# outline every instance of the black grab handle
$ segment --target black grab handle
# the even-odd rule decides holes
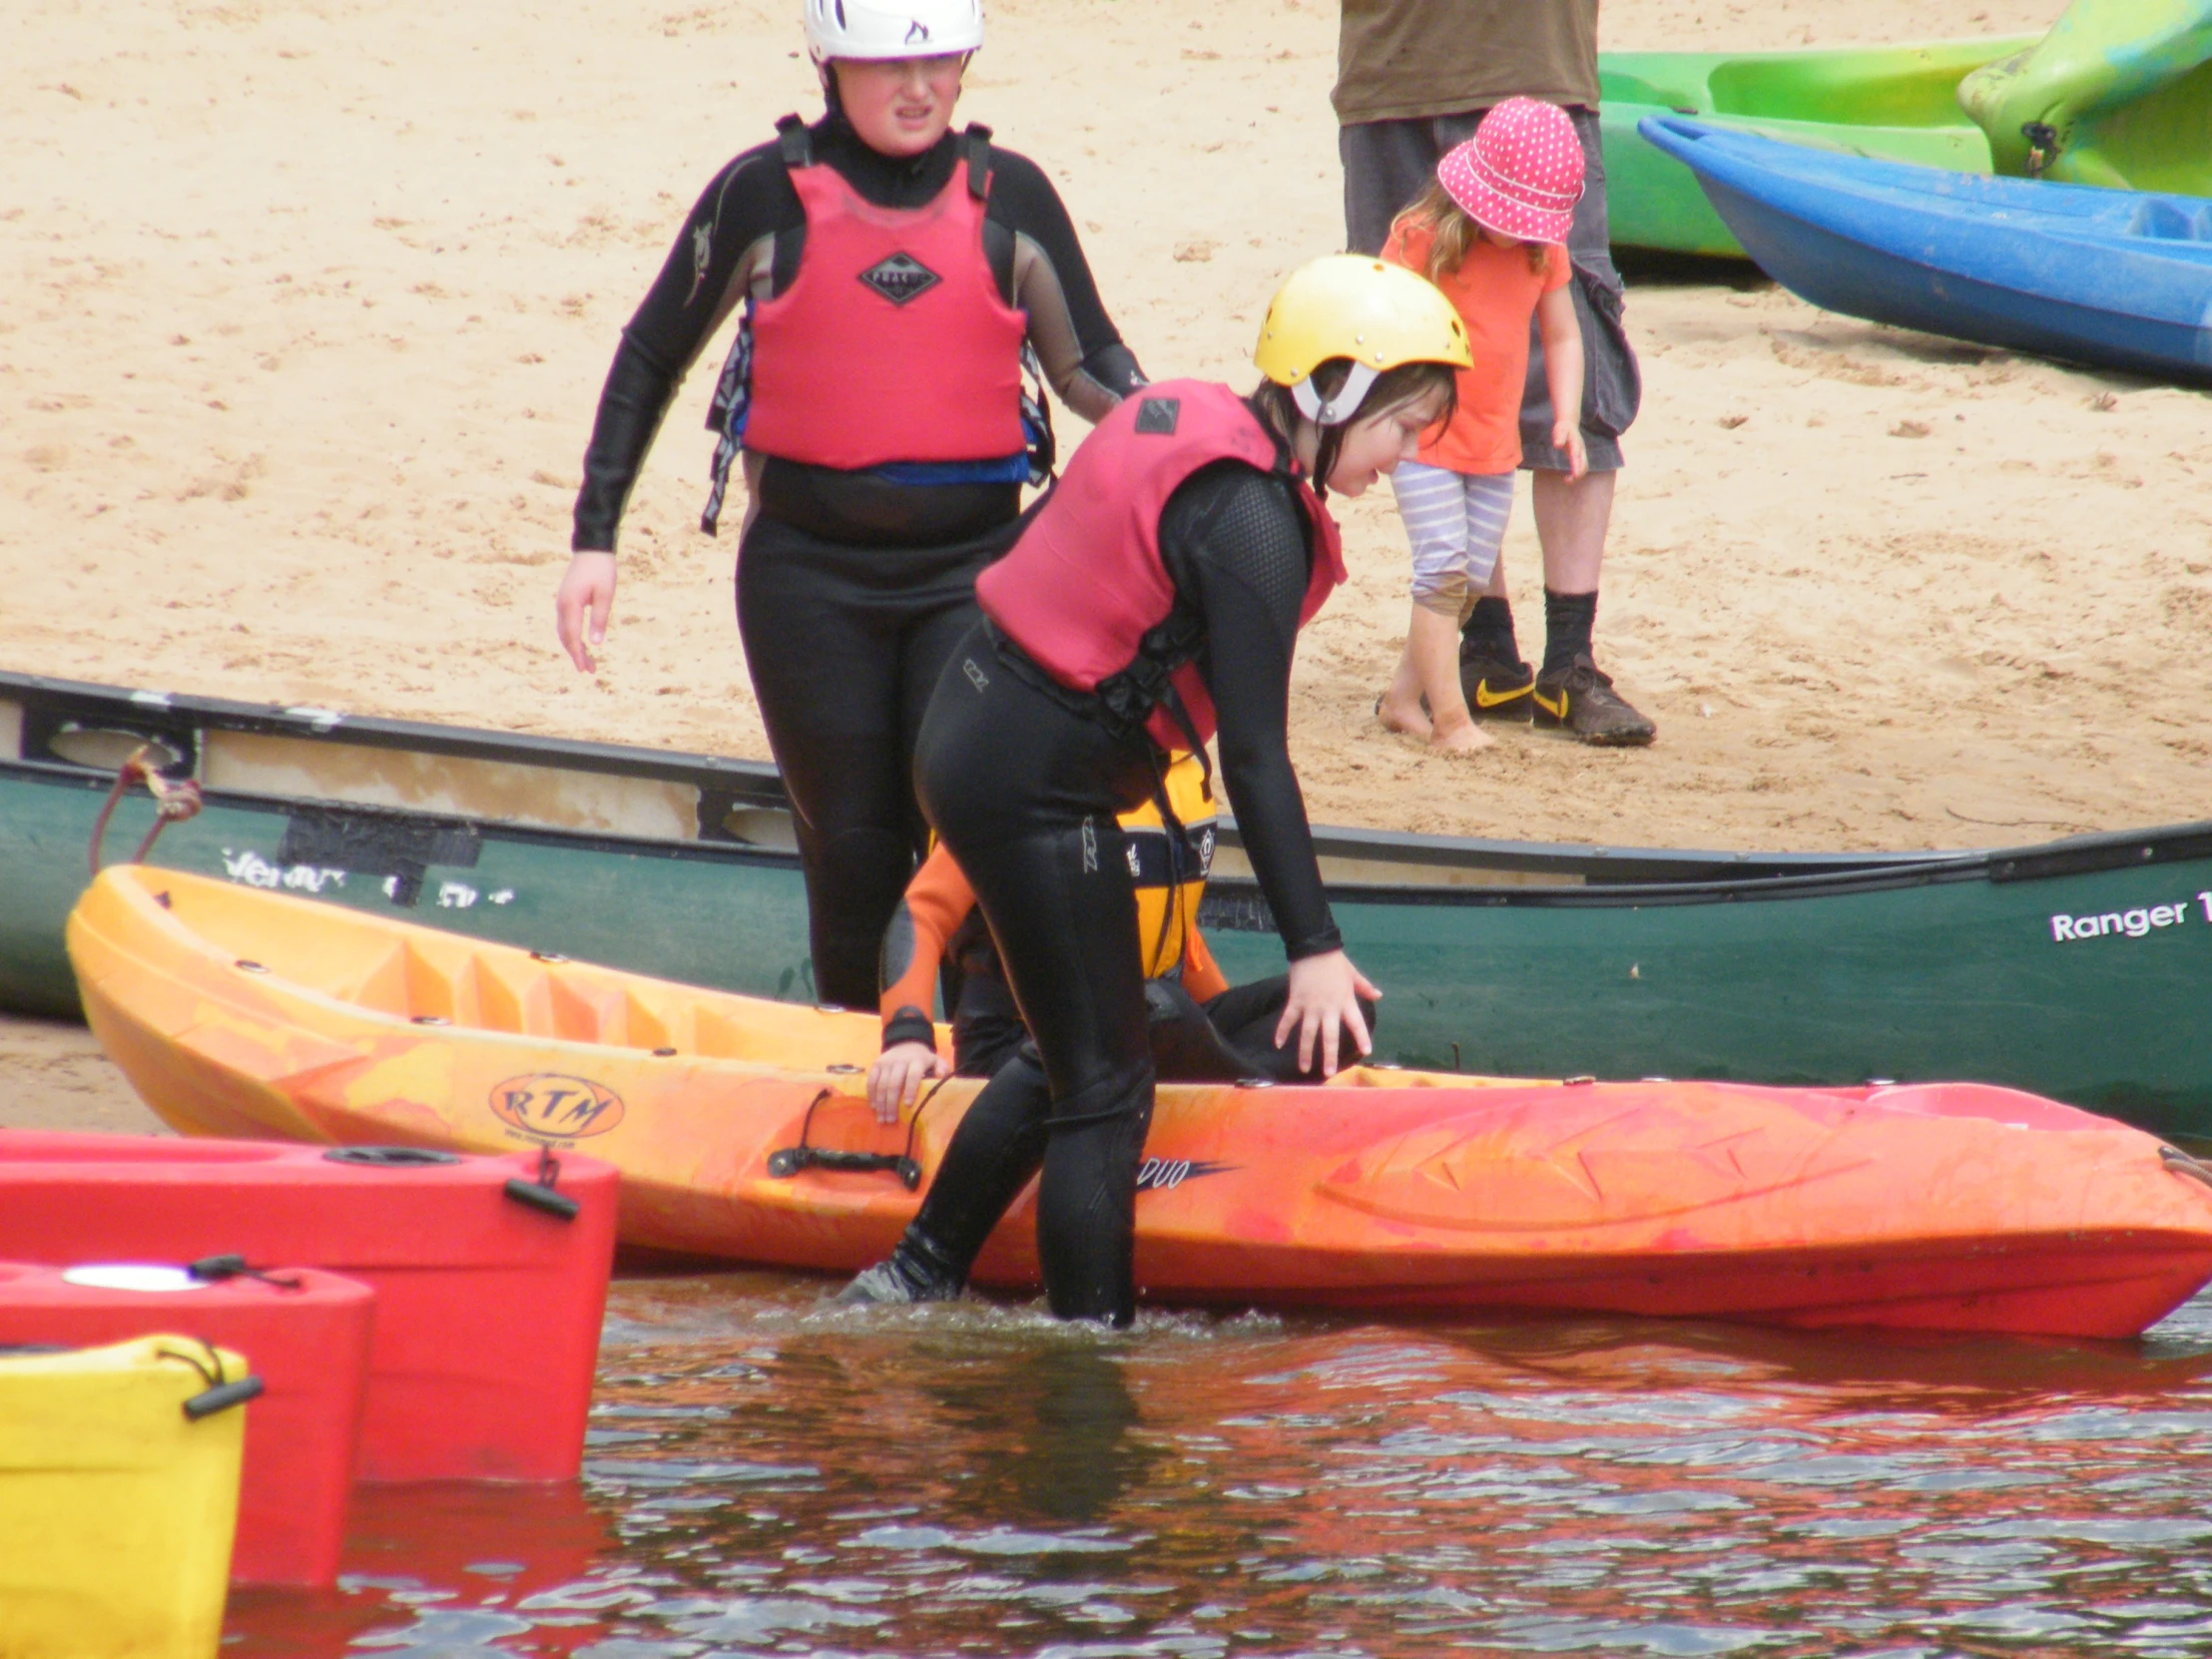
[[[566,1222],[575,1220],[580,1213],[579,1202],[547,1185],[514,1176],[504,1183],[503,1191],[507,1198]]]
[[[771,1178],[787,1179],[811,1168],[857,1173],[891,1172],[910,1191],[919,1188],[921,1174],[918,1163],[909,1156],[881,1153],[867,1153],[803,1145],[777,1150],[766,1162]]]
[[[197,1421],[261,1396],[265,1390],[264,1381],[257,1376],[248,1376],[240,1380],[215,1385],[183,1401],[183,1411],[188,1419]]]

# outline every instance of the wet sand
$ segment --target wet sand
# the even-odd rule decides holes
[[[650,8],[561,0],[525,12],[421,4],[122,3],[95,12],[34,0],[0,19],[0,236],[15,302],[0,310],[0,607],[10,668],[116,683],[739,755],[766,754],[732,617],[732,544],[697,532],[710,440],[700,428],[722,339],[684,386],[630,507],[615,625],[601,674],[579,677],[555,649],[550,620],[582,445],[617,332],[715,169],[815,95],[786,4]],[[1653,750],[1607,754],[1519,731],[1473,760],[1436,758],[1371,720],[1404,627],[1406,554],[1387,494],[1346,507],[1352,583],[1301,650],[1293,742],[1316,819],[1396,829],[1624,843],[1815,847],[1957,846],[2204,816],[2212,705],[2212,398],[1830,317],[1740,273],[1636,282],[1628,315],[1647,373],[1643,415],[1629,435],[1599,620],[1600,659],[1662,728]],[[1118,321],[1150,372],[1244,379],[1260,305],[1280,275],[1343,237],[1332,112],[1336,7],[1307,0],[1200,15],[1165,0],[1002,0],[963,107],[1058,180]],[[1608,47],[1752,47],[2008,33],[2046,25],[2061,0],[1788,0],[1765,6],[1607,0]],[[9,1023],[0,1057],[18,1100],[46,1097],[28,1050],[81,1077],[66,1038]],[[1506,551],[1526,649],[1541,640],[1540,572],[1523,504]]]

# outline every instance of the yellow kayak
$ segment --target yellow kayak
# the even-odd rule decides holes
[[[248,1377],[244,1359],[183,1336],[153,1336],[109,1347],[59,1352],[0,1353],[0,1653],[9,1659],[211,1659],[219,1651],[240,1485]]]

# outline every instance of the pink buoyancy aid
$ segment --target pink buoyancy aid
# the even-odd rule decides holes
[[[1089,693],[1136,662],[1144,635],[1168,619],[1177,595],[1161,558],[1158,527],[1169,496],[1196,471],[1216,460],[1235,459],[1270,473],[1282,471],[1276,442],[1239,395],[1219,382],[1180,380],[1154,383],[1128,396],[1077,448],[1049,497],[1011,551],[978,578],[976,595],[986,616],[1062,686]],[[1303,629],[1346,575],[1338,529],[1322,501],[1300,477],[1296,486],[1313,530],[1314,558],[1298,621]],[[1170,678],[1202,742],[1215,733],[1215,709],[1194,663],[1183,663]],[[1161,705],[1146,715],[1146,731],[1165,749],[1187,748],[1191,740],[1169,709]]]
[[[890,463],[992,460],[1018,454],[1027,446],[1020,416],[1021,354],[1028,318],[1000,297],[983,246],[984,198],[970,185],[973,169],[957,168],[939,196],[918,210],[871,206],[830,166],[814,164],[789,169],[808,222],[798,272],[784,292],[758,305],[752,319],[751,408],[744,440],[747,449],[802,463],[853,470]]]

